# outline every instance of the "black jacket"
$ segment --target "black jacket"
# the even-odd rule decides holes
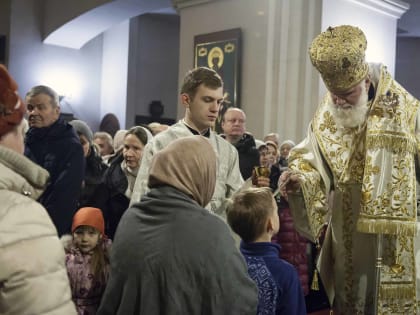
[[[259,152],[256,146],[254,138],[251,134],[245,133],[240,140],[236,143],[232,145],[237,149],[239,158],[239,163],[240,171],[242,176],[245,180],[251,177],[253,168],[256,166],[259,166]],[[222,136],[224,139],[225,137],[223,134]]]
[[[85,160],[79,138],[71,125],[60,119],[48,127],[42,128],[30,128],[26,135],[25,144],[25,155],[34,162],[47,170],[50,174],[50,181],[47,188],[38,200],[47,210],[60,235],[67,234],[70,230],[73,215],[76,210],[85,170]]]
[[[90,153],[86,158],[86,162],[85,175],[82,188],[81,194],[79,200],[78,208],[89,206],[97,206],[97,203],[95,199],[95,193],[96,189],[103,181],[104,174],[108,167],[103,161],[102,158],[97,151],[93,144],[90,149]]]
[[[121,167],[121,164],[123,160],[122,152],[113,158],[109,167],[104,173],[102,182],[96,187],[95,192],[92,198],[95,202],[94,205],[102,210],[104,215],[106,227],[106,233],[109,238],[113,239],[117,227],[122,215],[128,208],[130,200],[125,194],[128,186],[128,181],[126,175]]]

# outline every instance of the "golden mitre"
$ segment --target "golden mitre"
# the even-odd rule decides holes
[[[309,49],[310,58],[312,63],[320,73],[327,88],[332,92],[341,93],[353,87],[360,82],[367,76],[369,69],[368,65],[365,60],[365,52],[367,45],[367,40],[362,30],[357,27],[348,25],[341,25],[343,26],[330,27],[315,38],[312,43]]]

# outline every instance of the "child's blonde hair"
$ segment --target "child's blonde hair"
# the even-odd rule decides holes
[[[234,195],[227,208],[227,220],[233,231],[239,235],[244,242],[253,242],[264,233],[268,219],[274,210],[273,207],[273,196],[269,187],[261,187],[259,188],[249,188]]]

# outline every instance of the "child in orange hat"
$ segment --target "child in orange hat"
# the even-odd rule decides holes
[[[78,210],[73,217],[72,230],[72,240],[66,250],[66,265],[72,291],[72,297],[79,314],[88,315],[96,314],[98,308],[108,279],[110,266],[109,259],[109,251],[111,242],[104,234],[104,218],[100,209],[91,207],[85,207]]]

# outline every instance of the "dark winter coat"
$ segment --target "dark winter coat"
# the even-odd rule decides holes
[[[34,162],[48,171],[50,175],[50,181],[45,191],[38,200],[47,210],[51,218],[57,229],[59,236],[69,232],[73,215],[76,210],[84,176],[85,166],[85,160],[79,138],[71,125],[60,119],[59,119],[49,127],[41,128],[30,128],[26,135],[25,144],[25,155]]]
[[[97,202],[95,200],[95,192],[97,187],[102,183],[104,176],[106,169],[107,171],[108,166],[103,162],[102,157],[98,153],[93,144],[90,149],[90,153],[86,158],[86,162],[85,175],[82,188],[81,194],[79,200],[78,208],[89,206],[97,206]]]
[[[94,200],[94,205],[103,211],[106,228],[106,235],[111,239],[113,239],[119,222],[124,212],[128,209],[130,200],[125,194],[128,187],[128,182],[127,177],[122,168],[121,165],[124,159],[122,153],[121,153],[113,159],[108,169],[105,171],[102,182],[97,186],[92,199]]]
[[[251,177],[253,168],[260,165],[259,156],[259,152],[256,146],[255,139],[251,134],[245,133],[240,140],[236,143],[232,145],[237,149],[239,158],[239,163],[240,171],[242,176],[245,180]],[[222,136],[224,139],[225,137],[223,134]]]

